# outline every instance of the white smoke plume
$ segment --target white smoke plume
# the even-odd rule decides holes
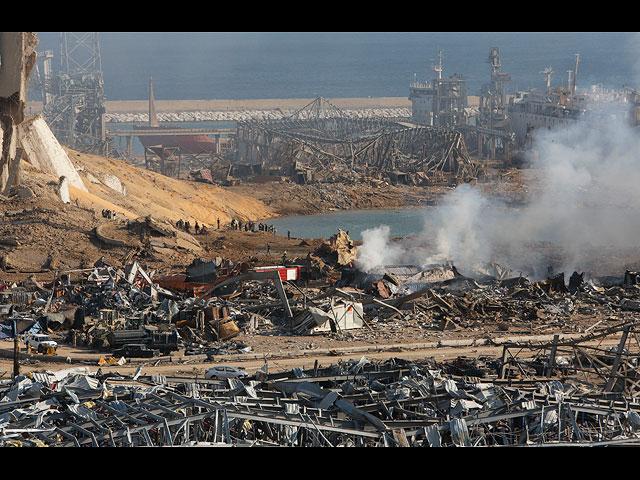
[[[395,264],[398,261],[402,261],[406,255],[404,248],[399,245],[392,242],[390,238],[390,227],[386,225],[381,226],[366,230],[362,232],[363,246],[366,245],[366,248],[359,248],[356,264],[359,268],[365,271],[369,271],[376,267]]]
[[[422,233],[399,244],[390,241],[388,227],[363,232],[363,241],[356,264],[365,271],[374,265],[405,264],[425,265],[452,261],[461,272],[471,274],[475,264],[495,262],[536,279],[545,278],[553,261],[555,272],[583,271],[587,257],[604,256],[609,248],[628,248],[636,245],[640,230],[640,131],[630,126],[628,119],[609,115],[606,121],[595,124],[585,121],[568,128],[538,132],[535,137],[537,161],[521,173],[528,182],[530,196],[525,206],[513,209],[481,193],[480,188],[469,185],[461,185],[447,196],[443,205],[427,215]],[[540,246],[548,244],[556,248],[553,258]]]

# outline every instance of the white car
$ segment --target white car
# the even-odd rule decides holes
[[[205,372],[205,378],[210,379],[240,378],[249,376],[247,372],[240,370],[237,368],[229,366],[216,366],[211,368]]]
[[[46,352],[50,348],[57,349],[57,342],[51,339],[52,338],[45,334],[32,334],[27,337],[27,344],[30,348],[34,348],[40,353]]]

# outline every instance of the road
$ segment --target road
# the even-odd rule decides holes
[[[81,366],[88,367],[90,371],[96,371],[99,367],[104,372],[117,372],[124,375],[131,375],[143,364],[142,373],[149,375],[158,374],[163,375],[202,376],[207,369],[214,365],[230,365],[239,367],[251,373],[264,365],[265,360],[261,358],[247,359],[247,356],[229,355],[215,356],[213,361],[206,361],[202,356],[186,357],[173,356],[174,362],[158,361],[158,357],[151,359],[134,359],[124,364],[99,365],[100,358],[107,359],[111,355],[104,353],[96,353],[63,345],[58,350],[54,361],[46,361],[46,357],[38,355],[20,361],[20,373],[54,371]],[[289,371],[294,368],[309,369],[314,367],[316,360],[319,366],[326,366],[351,359],[358,360],[363,356],[373,360],[385,360],[391,358],[400,358],[406,360],[418,360],[432,358],[438,361],[444,361],[463,356],[474,358],[483,356],[498,357],[502,355],[503,345],[443,346],[428,348],[412,348],[406,344],[396,347],[388,346],[386,351],[371,351],[363,352],[354,350],[344,349],[335,354],[304,352],[292,352],[290,356],[282,354],[277,358],[267,358],[269,372]],[[5,379],[11,376],[13,371],[12,342],[6,342],[0,348],[0,379]],[[598,345],[604,348],[618,344],[618,337],[611,337],[602,341],[590,342],[591,345]],[[65,362],[68,357],[72,362]],[[525,356],[526,352],[519,355]]]

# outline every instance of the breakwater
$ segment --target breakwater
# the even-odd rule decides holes
[[[192,122],[215,121],[255,121],[278,120],[286,118],[294,114],[297,110],[272,110],[253,109],[249,110],[214,111],[157,112],[159,122]],[[411,116],[411,108],[362,108],[356,109],[343,110],[344,114],[350,118],[407,118]],[[136,112],[125,112],[121,113],[105,113],[105,121],[116,123],[133,123],[148,122],[148,113]]]

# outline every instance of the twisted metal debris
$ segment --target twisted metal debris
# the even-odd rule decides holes
[[[358,361],[349,361],[314,369],[269,373],[268,363],[249,378],[220,380],[142,374],[142,365],[133,376],[89,371],[84,367],[59,372],[21,376],[0,385],[0,445],[5,446],[266,446],[356,446],[383,447],[536,445],[540,446],[637,444],[640,440],[640,405],[635,398],[570,376],[565,368],[563,376],[505,376],[501,359],[483,358],[437,363],[432,359],[416,362],[395,358],[380,363],[363,357]]]

